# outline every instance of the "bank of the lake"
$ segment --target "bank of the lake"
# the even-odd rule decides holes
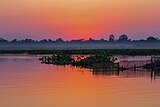
[[[28,54],[57,54],[61,53],[70,54],[86,54],[84,55],[91,54],[99,54],[103,53],[109,55],[127,55],[134,56],[145,55],[143,56],[152,55],[160,55],[160,49],[85,49],[79,50],[81,49],[76,49],[74,50],[0,50],[0,54],[25,54],[23,53]]]

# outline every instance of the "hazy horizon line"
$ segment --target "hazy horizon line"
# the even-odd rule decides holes
[[[48,40],[56,41],[58,39],[62,39],[64,41],[81,40],[86,41],[90,39],[95,40],[103,40],[101,39],[105,40],[109,40],[109,37],[110,35],[105,38],[101,37],[103,38],[97,38],[95,39],[94,37],[90,37],[87,39],[82,38],[70,39],[66,39],[62,37],[58,37],[53,39],[54,38],[49,37],[38,39],[36,39],[31,37],[27,37],[21,38],[17,37],[13,38],[15,37],[9,39],[5,37],[4,38],[1,34],[0,36],[0,39],[3,39],[9,41],[13,41],[15,39],[19,41],[19,40],[23,40],[30,39],[35,41]],[[151,36],[153,35],[143,38],[136,38],[138,39],[134,38],[129,38],[128,35],[124,34],[123,35],[126,35],[128,38],[128,40],[147,40],[147,38],[152,37],[159,40],[160,38],[160,37],[155,36]],[[119,36],[118,37],[114,35],[115,37],[116,38],[113,40],[118,40],[120,36],[123,36],[121,35]],[[113,35],[112,33],[111,35]]]

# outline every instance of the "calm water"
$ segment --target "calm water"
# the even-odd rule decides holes
[[[105,73],[101,72],[97,73],[93,73],[92,70],[86,69],[75,68],[67,66],[42,65],[39,61],[37,61],[38,56],[29,56],[21,55],[17,56],[13,55],[2,56],[1,54],[0,59],[0,107],[160,107],[160,80],[158,75],[151,77],[151,73],[148,71],[127,71],[118,73],[112,72]],[[129,60],[134,59],[138,60],[149,59],[149,57],[125,57],[121,56],[119,60]]]

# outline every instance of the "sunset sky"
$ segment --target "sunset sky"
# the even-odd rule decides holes
[[[122,34],[127,34],[130,38],[135,39],[145,38],[152,35],[156,37],[160,37],[160,0],[0,0],[0,37],[3,37],[7,39],[11,39],[16,38],[20,39],[27,38],[39,39],[46,38],[57,39],[55,38],[61,37],[65,39],[80,39],[82,38],[87,39],[90,37],[97,39],[104,38],[104,39],[108,38],[108,35],[113,34],[117,37]]]

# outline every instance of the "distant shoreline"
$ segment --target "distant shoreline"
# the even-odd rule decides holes
[[[91,54],[99,54],[104,53],[108,55],[128,55],[132,56],[145,55],[145,56],[148,55],[160,55],[160,49],[76,49],[72,50],[0,50],[0,54],[34,54],[32,55],[41,54],[57,54],[61,53],[68,54],[76,54],[74,55],[78,54],[76,55],[80,54],[84,55]]]

